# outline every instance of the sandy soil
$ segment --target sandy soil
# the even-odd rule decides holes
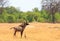
[[[0,41],[60,41],[60,24],[55,23],[57,24],[47,23],[39,23],[35,22],[33,23],[29,23],[31,24],[27,26],[25,30],[22,38],[21,37],[19,32],[17,32],[16,36],[13,36],[14,30],[9,28],[16,26],[17,26],[21,23],[0,23]],[[24,36],[26,33],[26,39]]]

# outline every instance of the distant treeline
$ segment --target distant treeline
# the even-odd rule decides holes
[[[20,10],[16,8],[11,6],[12,7],[7,7],[3,8],[3,10],[2,15],[0,12],[0,23],[17,23],[22,22],[26,20],[29,22],[35,22],[33,21],[40,22],[52,22],[52,18],[50,14],[46,11],[44,10],[40,10],[37,8],[33,8],[32,11],[28,11],[26,12],[20,11]],[[56,12],[54,16],[55,16],[55,22],[60,22],[60,13],[58,12]]]

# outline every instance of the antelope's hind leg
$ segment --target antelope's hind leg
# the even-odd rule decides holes
[[[16,36],[16,32],[17,32],[15,29],[14,36]]]

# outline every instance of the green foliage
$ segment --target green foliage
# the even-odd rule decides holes
[[[49,15],[49,13],[47,11],[43,10],[39,11],[38,8],[31,9],[33,10],[31,11],[24,12],[19,10],[14,7],[10,6],[12,7],[8,7],[4,8],[4,12],[1,14],[0,15],[0,23],[5,23],[3,22],[7,23],[6,22],[10,23],[14,22],[13,23],[17,22],[15,23],[24,22],[26,20],[29,22],[35,22],[33,21],[40,22],[51,22],[51,15]],[[60,22],[60,13],[56,13],[55,16],[56,22]]]
[[[60,13],[56,13],[55,15],[55,19],[57,23],[58,21],[60,24]]]

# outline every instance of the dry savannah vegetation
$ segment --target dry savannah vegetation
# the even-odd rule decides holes
[[[60,24],[56,23],[57,24],[47,23],[39,23],[36,22],[32,23],[28,23],[31,24],[27,26],[25,30],[22,38],[21,37],[19,32],[18,31],[16,36],[13,36],[13,34],[14,30],[9,28],[16,26],[17,26],[21,23],[0,23],[0,41],[60,41]],[[27,37],[26,38],[24,37],[25,33]]]

